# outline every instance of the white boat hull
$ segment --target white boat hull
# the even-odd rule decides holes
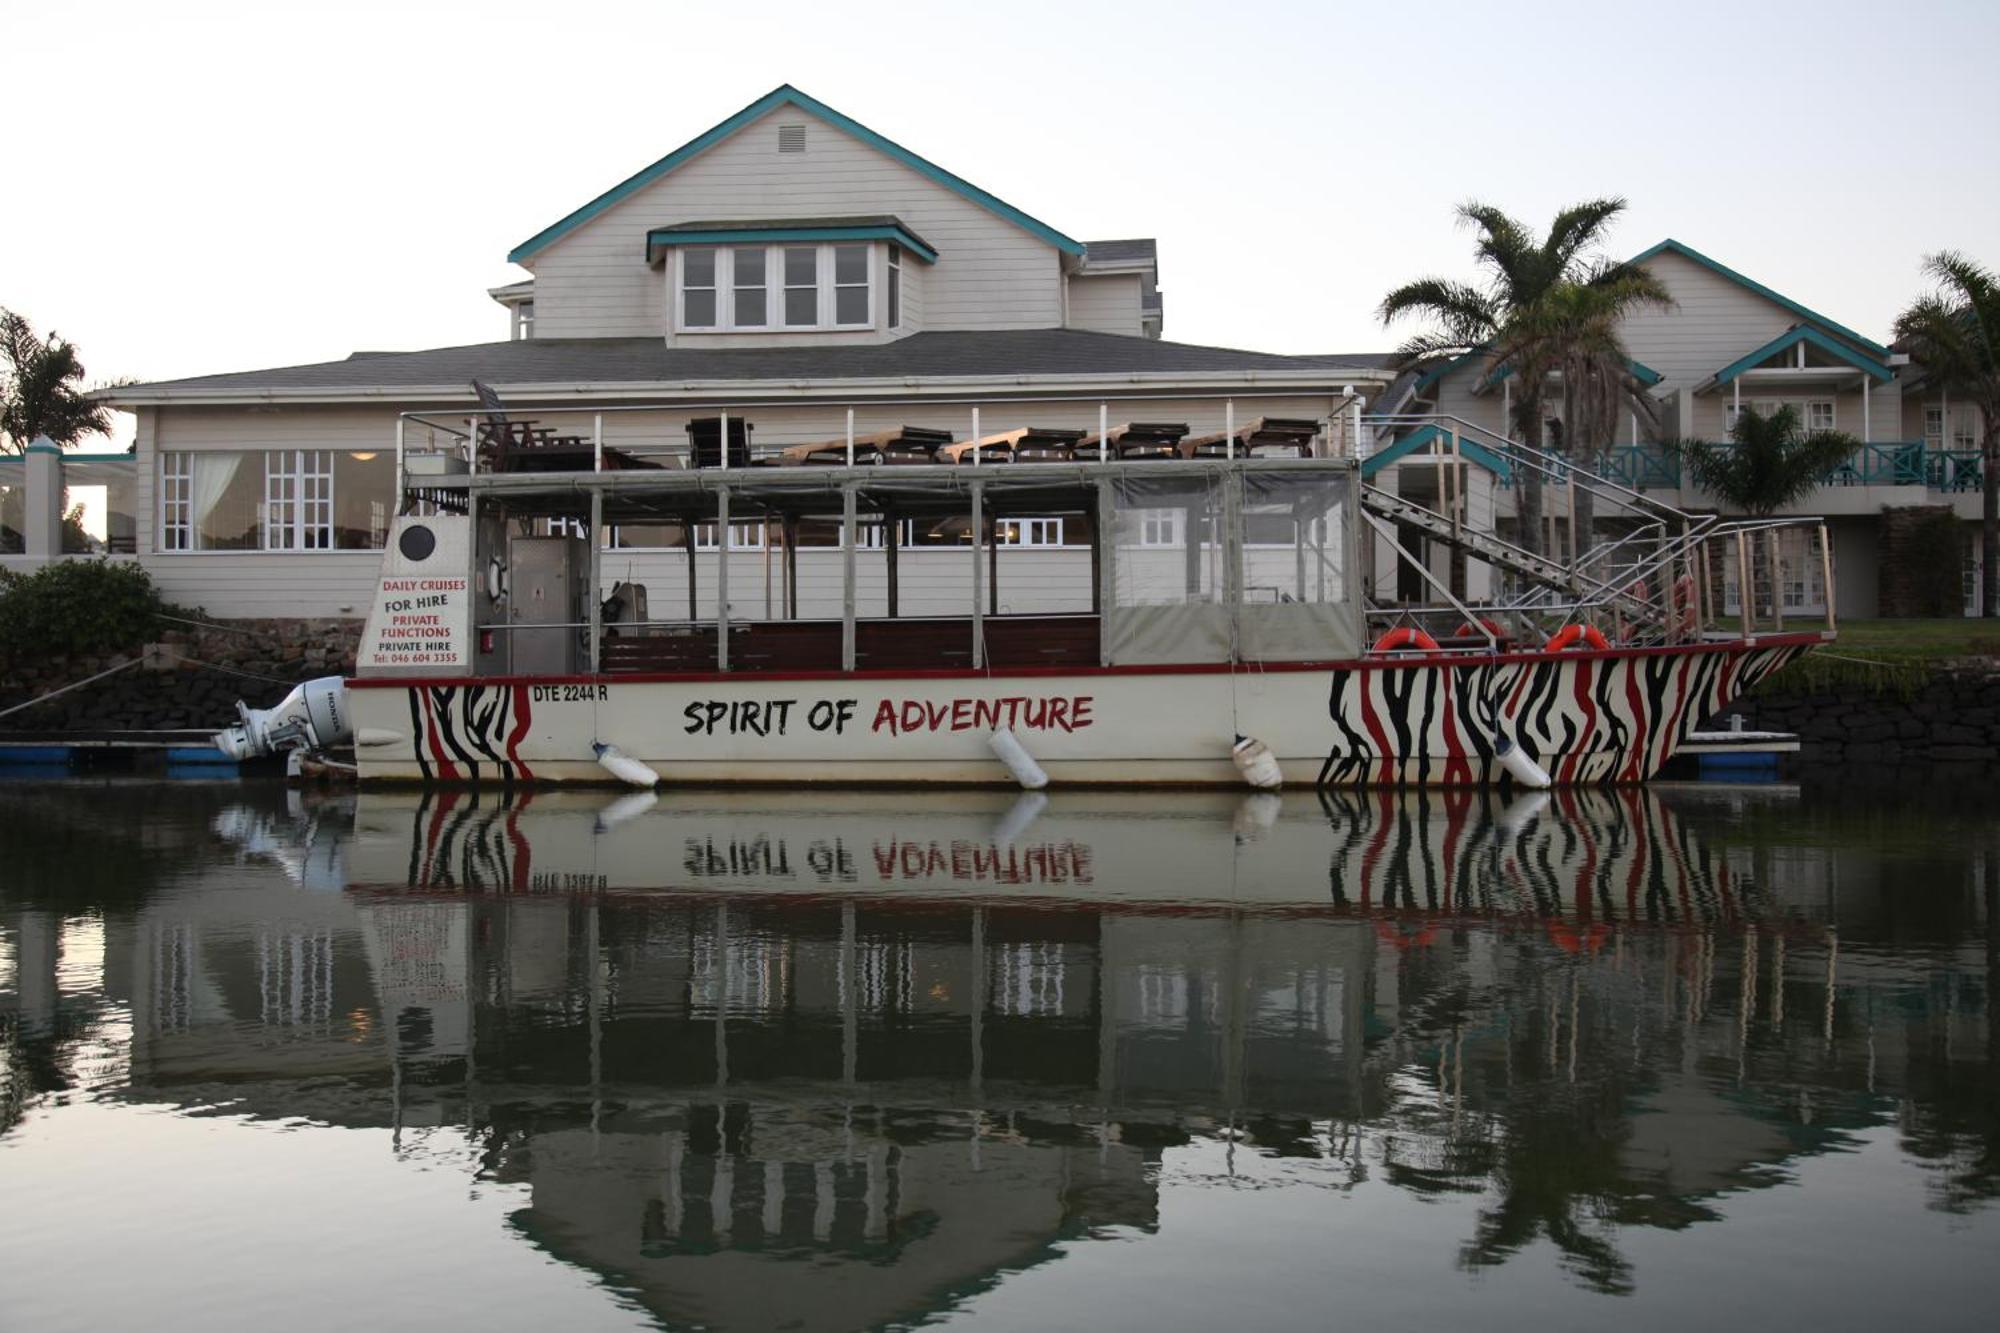
[[[1470,786],[1500,781],[1495,745],[1505,735],[1562,785],[1642,781],[1655,774],[1696,726],[1765,675],[1807,650],[1817,635],[1691,647],[1228,668],[1166,668],[1001,674],[504,678],[352,681],[348,691],[354,726],[373,742],[357,750],[362,780],[485,785],[608,781],[592,746],[607,743],[674,783],[1003,785],[1011,780],[988,743],[995,729],[1009,728],[1054,784],[1241,784],[1230,750],[1239,735],[1267,743],[1288,784]]]

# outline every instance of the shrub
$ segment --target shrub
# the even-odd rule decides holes
[[[103,560],[60,560],[23,575],[0,570],[0,654],[20,660],[136,647],[158,636],[157,615],[169,609],[144,569],[134,563]]]
[[[1964,589],[1961,575],[1966,563],[1967,544],[1963,525],[1949,509],[1943,508],[1913,515],[1906,534],[1903,558],[1908,564],[1913,615],[1934,618],[1957,617],[1963,614]]]

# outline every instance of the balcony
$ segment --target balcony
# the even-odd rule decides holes
[[[1976,493],[1983,489],[1982,459],[1978,448],[1942,448],[1923,441],[1864,442],[1845,462],[1823,475],[1822,484],[1831,487],[1874,486],[1921,486],[1940,493]],[[1677,489],[1683,485],[1681,460],[1653,445],[1615,447],[1607,457],[1604,472],[1609,479],[1636,490]]]

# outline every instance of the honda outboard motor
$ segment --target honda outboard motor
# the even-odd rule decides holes
[[[255,710],[238,701],[239,724],[216,733],[214,746],[236,761],[294,750],[317,752],[352,740],[341,677],[331,676],[310,680],[293,688],[278,705],[268,710]]]

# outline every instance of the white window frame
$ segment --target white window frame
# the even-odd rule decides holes
[[[902,248],[898,243],[887,244],[885,262],[885,292],[884,299],[886,328],[893,330],[901,327],[901,300],[903,279]]]
[[[672,254],[671,265],[674,272],[673,315],[675,329],[693,332],[719,332],[725,328],[725,305],[721,278],[726,261],[718,247],[702,246],[676,251]],[[712,293],[714,297],[714,319],[712,323],[700,325],[689,324],[686,314],[686,296],[691,291]],[[686,282],[687,269],[686,256],[697,251],[715,256],[709,283],[690,287]]]
[[[157,553],[178,555],[233,556],[264,554],[362,554],[357,550],[339,551],[335,545],[335,449],[277,449],[246,447],[221,450],[160,450],[154,548]],[[250,455],[263,470],[262,497],[258,505],[260,546],[250,549],[199,549],[195,544],[192,513],[194,459],[203,451]],[[372,501],[370,533],[382,543],[376,550],[386,547],[387,505]]]
[[[192,452],[169,450],[161,453],[159,529],[155,545],[160,552],[186,552],[194,550],[192,524]]]
[[[1147,508],[1137,510],[1140,518],[1138,547],[1148,549],[1174,549],[1184,546],[1185,511],[1177,508]]]
[[[1941,406],[1925,406],[1923,410],[1922,440],[1926,443],[1941,447],[1946,436],[1945,421],[1945,409]]]
[[[693,335],[755,333],[854,332],[877,328],[878,290],[876,252],[881,242],[852,241],[788,244],[781,240],[736,246],[706,245],[676,249],[671,255],[673,325],[675,332]],[[784,323],[786,284],[783,258],[788,250],[815,248],[816,321],[809,325]],[[838,322],[838,290],[864,285],[836,283],[835,252],[843,246],[860,246],[866,253],[868,317],[860,323]],[[765,321],[757,324],[738,323],[736,316],[735,254],[739,248],[764,252]],[[715,286],[687,287],[685,255],[694,249],[715,254]],[[689,291],[714,291],[716,300],[715,325],[688,325],[686,318],[686,296]]]
[[[1001,534],[996,545],[1026,548],[1056,548],[1065,546],[1065,520],[1058,516],[1000,518]],[[1006,532],[1006,525],[1014,525],[1011,537]]]
[[[1804,430],[1809,433],[1824,431],[1829,432],[1837,430],[1837,400],[1829,399],[1812,399],[1803,401],[1802,424]],[[1816,409],[1825,408],[1825,425],[1815,424]]]

